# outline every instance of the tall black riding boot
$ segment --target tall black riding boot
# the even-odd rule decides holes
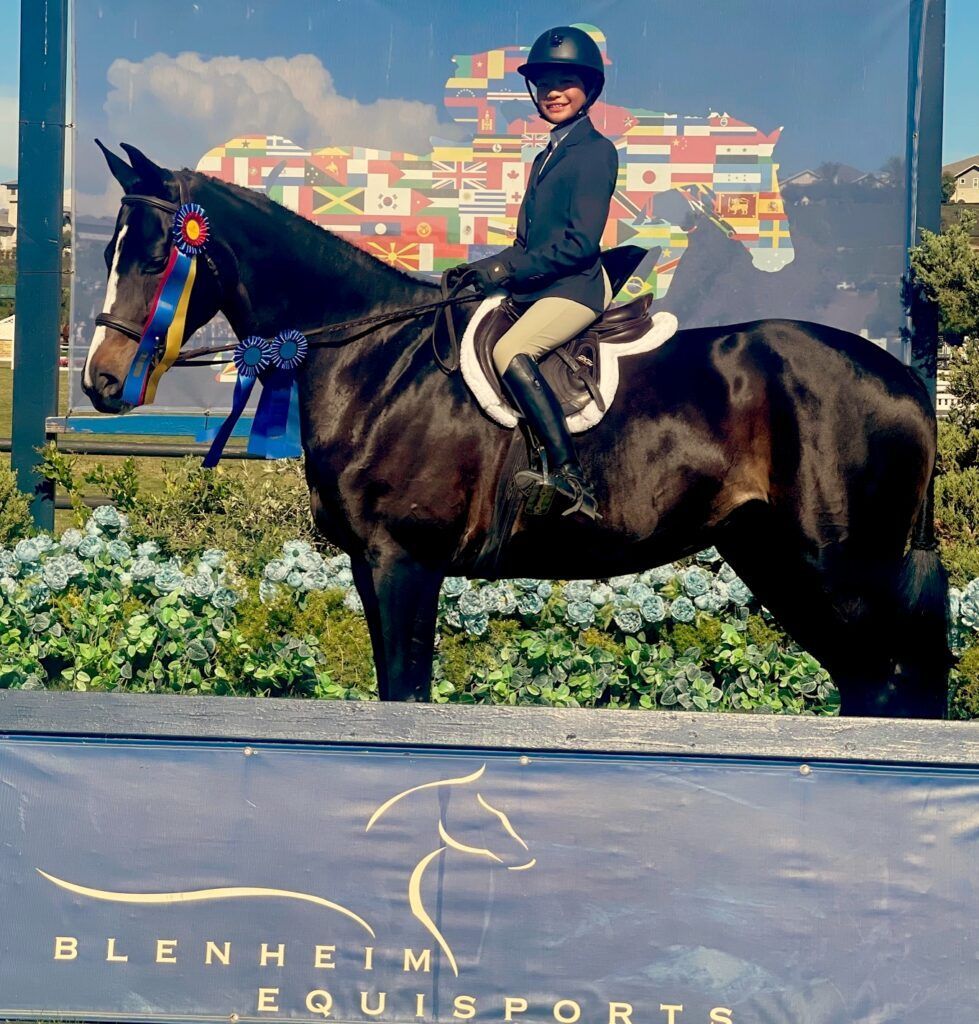
[[[580,512],[591,518],[601,518],[597,511],[597,504],[585,480],[560,404],[542,375],[536,361],[528,355],[519,354],[513,357],[501,379],[510,397],[525,418],[533,433],[543,447],[544,460],[541,471],[534,470],[520,471],[514,479],[527,498],[526,511],[536,514],[546,514],[556,494],[570,503],[563,515]]]

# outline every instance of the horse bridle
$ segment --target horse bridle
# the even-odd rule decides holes
[[[483,300],[481,295],[461,295],[455,294],[467,285],[464,279],[453,287],[448,286],[444,273],[441,288],[442,298],[433,302],[329,325],[311,327],[301,332],[308,338],[362,327],[368,330],[407,320],[431,311],[444,311],[450,349],[449,358],[444,360],[436,348],[434,329],[432,339],[435,362],[443,372],[450,373],[458,369],[458,343],[449,306]],[[141,342],[149,320],[141,324],[103,311],[95,317],[95,324],[116,330],[137,344]],[[202,357],[232,352],[237,345],[219,345],[202,348],[177,358],[172,365],[223,365],[227,360],[204,361]],[[121,200],[122,205],[145,205],[159,210],[175,218],[182,204],[152,196],[126,193]],[[215,280],[220,294],[225,295],[224,287],[217,265],[206,249],[201,255]],[[318,342],[310,341],[311,346],[321,346],[330,343],[324,339]]]
[[[142,338],[148,322],[141,324],[134,321],[119,317],[109,313],[101,312],[95,318],[95,324],[116,330],[138,344]],[[181,204],[152,196],[126,193],[121,200],[121,204],[130,206],[143,205],[158,209],[176,218]],[[206,265],[216,280],[219,290],[223,295],[223,288],[218,268],[209,252],[204,251],[202,255]]]

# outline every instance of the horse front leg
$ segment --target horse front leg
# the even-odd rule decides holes
[[[381,700],[427,702],[431,695],[431,682],[438,599],[444,575],[424,567],[401,553],[382,558],[376,565],[355,562],[353,568],[355,582],[363,603],[370,633]]]

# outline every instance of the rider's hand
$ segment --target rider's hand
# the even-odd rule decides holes
[[[498,256],[494,255],[466,265],[467,272],[472,278],[471,282],[476,290],[484,294],[503,288],[510,277],[510,273],[505,263]]]
[[[466,263],[462,263],[445,271],[443,275],[443,279],[447,289],[452,290],[457,288],[463,280],[470,269],[470,265]]]

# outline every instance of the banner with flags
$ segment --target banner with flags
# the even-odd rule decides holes
[[[649,294],[686,327],[782,316],[828,323],[866,335],[901,356],[903,248],[907,211],[903,158],[909,123],[907,84],[910,16],[921,0],[868,0],[857,8],[838,0],[811,5],[789,20],[777,0],[749,0],[733,7],[697,0],[651,19],[644,0],[622,0],[583,24],[604,54],[607,84],[590,117],[618,150],[619,175],[601,245],[635,244],[649,252],[618,300]],[[519,14],[519,0],[499,0],[491,23],[464,8],[433,11],[418,0],[397,5],[368,0],[354,8],[321,0],[262,0],[245,8],[226,0],[195,9],[193,37],[151,0],[125,0],[111,9],[77,5],[77,135],[133,142],[160,164],[193,168],[275,201],[396,268],[433,279],[447,268],[512,244],[531,163],[547,142],[550,125],[538,115],[518,70],[538,29]],[[119,194],[95,148],[79,143],[76,174],[76,272],[72,356],[75,367],[83,362],[105,294],[104,248],[112,234]],[[233,397],[227,369],[177,369],[161,381],[156,410],[227,410]],[[197,331],[198,341],[234,340],[221,319]],[[559,24],[568,15],[545,5],[536,21]],[[70,403],[73,411],[88,408],[75,374]],[[709,47],[721,39],[737,41],[717,52]]]

